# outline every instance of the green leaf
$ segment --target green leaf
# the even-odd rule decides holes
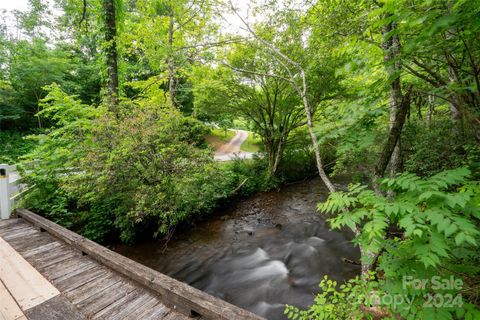
[[[446,228],[445,232],[445,236],[449,237],[450,236],[455,233],[458,229],[457,225],[453,223],[451,224]]]
[[[455,237],[455,242],[457,246],[459,246],[465,242],[466,238],[466,237],[465,233],[461,232],[459,232]]]

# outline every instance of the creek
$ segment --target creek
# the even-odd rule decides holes
[[[227,209],[220,210],[207,220],[197,223],[194,227],[177,232],[170,241],[166,250],[163,242],[152,241],[133,246],[118,246],[114,250],[141,263],[222,299],[272,320],[286,319],[283,313],[285,304],[306,308],[312,303],[315,295],[319,290],[319,284],[325,275],[340,282],[354,277],[359,274],[360,267],[344,262],[343,258],[359,260],[359,250],[351,244],[352,235],[348,230],[331,231],[325,219],[316,210],[316,204],[326,199],[327,191],[319,178],[283,187],[280,191],[262,193],[241,201]],[[340,181],[337,186],[346,185]]]

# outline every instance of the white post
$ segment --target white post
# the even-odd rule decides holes
[[[10,190],[9,183],[9,174],[8,170],[9,166],[5,164],[0,164],[0,219],[9,219],[11,212]]]

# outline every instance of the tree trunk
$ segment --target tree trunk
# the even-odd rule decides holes
[[[276,156],[275,155],[275,149],[273,145],[268,145],[267,147],[266,145],[268,160],[268,172],[269,176],[273,176],[275,175],[274,164]]]
[[[390,129],[392,128],[396,120],[396,115],[398,112],[399,107],[402,101],[402,93],[400,77],[401,66],[400,53],[400,44],[398,34],[390,35],[391,32],[395,30],[395,24],[391,23],[383,27],[382,33],[384,38],[382,44],[382,48],[384,52],[384,61],[387,74],[391,82],[390,89]],[[401,138],[399,136],[398,138],[391,156],[390,169],[391,167],[390,175],[395,176],[402,168]]]
[[[103,0],[105,19],[105,42],[106,70],[107,75],[106,80],[106,101],[108,106],[111,111],[115,111],[118,104],[118,88],[119,84],[118,79],[118,67],[117,54],[116,35],[117,31],[116,26],[116,15],[115,0]]]
[[[273,164],[271,172],[272,174],[272,176],[276,174],[278,170],[278,167],[282,158],[283,158],[284,146],[283,140],[282,136],[279,140],[276,153]]]
[[[387,141],[384,146],[379,160],[375,169],[375,178],[378,179],[382,178],[384,175],[398,141],[400,138],[401,134],[408,110],[410,106],[410,96],[412,91],[412,87],[410,87],[405,96],[404,96],[395,116],[395,120],[393,124],[390,129]]]
[[[168,44],[169,50],[167,58],[168,76],[168,84],[169,96],[172,104],[175,106],[177,105],[176,100],[176,86],[175,71],[174,60],[172,56],[173,54],[173,48],[174,26],[174,17],[173,6],[172,3],[169,7],[169,19],[168,40]]]
[[[302,94],[302,98],[304,106],[307,119],[307,125],[312,142],[316,159],[316,163],[318,172],[320,177],[326,186],[330,193],[336,192],[336,189],[326,173],[323,167],[318,140],[314,131],[313,125],[312,112],[309,105],[308,100],[305,94]],[[361,271],[362,277],[367,277],[372,269],[377,258],[377,254],[367,250],[359,243],[358,245],[361,256]],[[351,229],[356,238],[361,236],[361,230],[357,227]],[[344,213],[348,213],[348,209],[344,208]],[[306,92],[306,81],[304,81],[304,87]],[[364,261],[367,257],[368,262]]]
[[[304,106],[306,116],[307,120],[307,125],[308,129],[312,142],[313,147],[316,160],[317,169],[320,177],[326,186],[329,192],[335,192],[336,189],[326,173],[323,166],[318,140],[314,131],[313,124],[313,119],[312,112],[309,105],[307,97],[303,92],[302,99]],[[304,89],[306,85],[306,81],[304,81]]]
[[[456,133],[460,133],[464,130],[462,130],[463,126],[462,115],[458,106],[457,103],[450,103],[450,115],[452,124],[453,124],[454,130]]]
[[[431,124],[432,119],[434,110],[434,96],[432,95],[428,95],[428,108],[426,116],[426,120],[427,126],[430,126]]]
[[[36,114],[38,126],[39,130],[40,129],[43,127],[41,117],[39,114],[41,110],[40,109],[40,97],[35,90],[36,104]]]
[[[463,133],[464,126],[463,115],[461,111],[461,106],[464,105],[464,100],[461,93],[458,93],[449,104],[450,106],[450,111],[451,121],[453,126],[453,130],[456,135],[459,135]],[[448,68],[449,80],[452,85],[459,84],[460,80],[456,69],[454,59],[450,54],[446,54],[446,58],[448,62]]]
[[[314,150],[318,172],[320,177],[330,192],[335,192],[336,188],[330,180],[323,167],[318,141],[313,126],[313,113],[309,104],[307,93],[308,92],[307,83],[305,72],[302,66],[288,57],[270,43],[257,35],[250,26],[238,13],[235,9],[231,1],[230,4],[236,14],[248,29],[250,33],[272,51],[272,52],[279,60],[283,60],[288,64],[292,66],[299,71],[302,81],[301,88],[296,82],[290,69],[285,65],[286,69],[290,75],[290,79],[288,81],[298,93],[302,100],[307,120],[307,125]],[[372,267],[372,264],[362,262],[362,275],[366,276]],[[360,253],[362,257],[366,256],[369,257],[373,255],[369,252],[366,252],[361,244],[359,244]],[[356,227],[351,229],[357,238],[361,235],[361,231]]]

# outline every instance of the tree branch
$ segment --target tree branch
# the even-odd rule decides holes
[[[245,73],[256,75],[264,77],[268,77],[280,79],[286,81],[290,83],[293,83],[293,81],[289,79],[275,74],[271,74],[263,73],[245,69],[239,68],[234,67],[231,65],[224,59],[223,64],[229,68],[235,71]]]

